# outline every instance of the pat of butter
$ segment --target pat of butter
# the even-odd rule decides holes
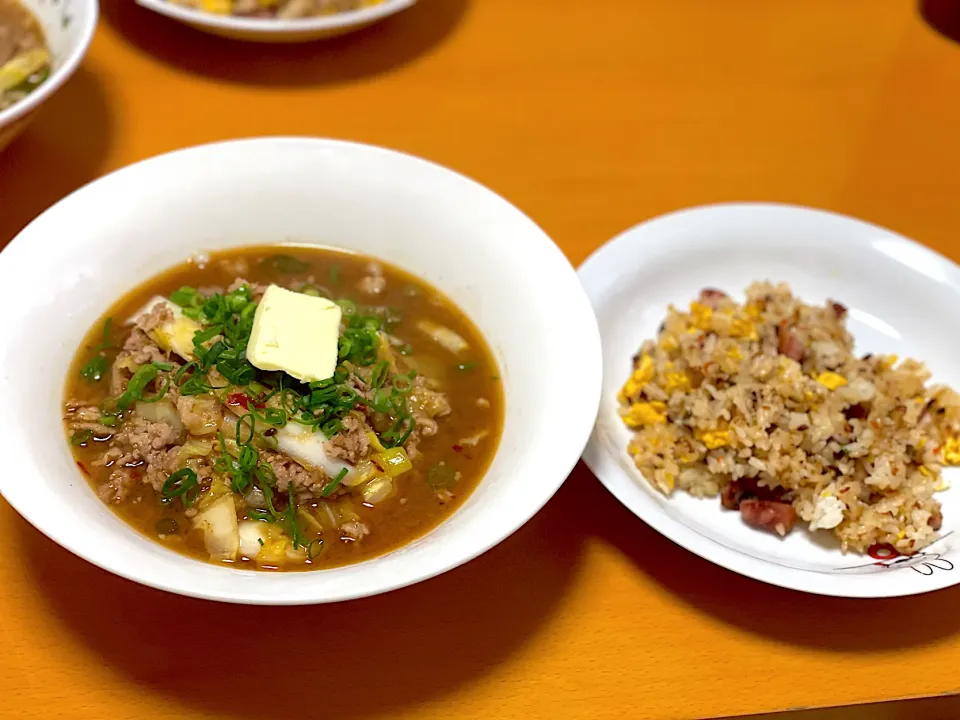
[[[257,309],[246,353],[248,361],[259,369],[269,371],[283,371],[304,382],[323,380],[333,376],[338,361],[338,346],[341,311],[339,306],[327,299],[294,292],[272,284],[264,294]]]

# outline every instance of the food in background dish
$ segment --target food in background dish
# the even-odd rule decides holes
[[[437,290],[396,268],[353,254],[299,247],[246,249],[197,258],[145,283],[118,303],[89,333],[68,375],[64,415],[68,438],[78,463],[102,499],[132,525],[168,547],[202,559],[253,568],[300,569],[335,566],[367,559],[410,541],[446,519],[480,481],[496,450],[502,425],[503,401],[495,361],[473,324]]]
[[[930,374],[920,362],[870,354],[854,356],[852,338],[845,328],[846,307],[833,301],[820,308],[802,303],[785,284],[757,283],[748,288],[746,304],[738,304],[720,290],[705,289],[686,312],[670,307],[656,339],[645,341],[633,361],[634,369],[619,395],[624,423],[636,432],[627,450],[647,480],[667,496],[678,488],[698,497],[719,495],[724,508],[738,510],[748,525],[786,535],[800,519],[814,529],[832,530],[844,551],[864,552],[879,544],[887,544],[908,555],[933,542],[942,524],[941,506],[934,494],[946,488],[941,466],[960,464],[960,395],[945,386],[926,386]]]
[[[46,80],[51,70],[51,59],[42,30],[36,18],[16,0],[0,0],[0,110],[5,109],[27,96]]]
[[[176,4],[215,14],[254,17],[291,19],[332,15],[378,5],[385,0],[169,0]]]

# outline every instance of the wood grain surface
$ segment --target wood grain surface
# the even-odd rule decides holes
[[[204,36],[122,0],[104,0],[101,26],[82,69],[46,106],[30,129],[0,157],[0,243],[71,190],[115,168],[174,148],[233,137],[290,134],[347,138],[406,150],[462,171],[505,195],[538,221],[576,264],[617,232],[647,218],[685,206],[728,200],[772,200],[813,205],[864,217],[960,260],[960,45],[947,37],[960,24],[949,3],[879,0],[431,0],[361,34],[299,48],[246,45]],[[0,718],[180,719],[360,718],[691,718],[735,715],[960,691],[960,589],[915,598],[862,602],[811,597],[762,585],[710,565],[663,539],[625,510],[580,465],[552,503],[514,536],[478,560],[437,579],[386,596],[334,606],[280,609],[231,607],[170,596],[109,576],[50,543],[0,501]]]

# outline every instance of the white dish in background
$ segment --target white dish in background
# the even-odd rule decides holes
[[[755,280],[785,281],[802,300],[818,304],[831,297],[849,307],[848,325],[859,352],[892,353],[926,362],[934,380],[960,389],[960,313],[960,266],[922,246],[876,225],[824,211],[774,204],[731,204],[696,208],[673,213],[641,224],[619,235],[594,253],[577,271],[597,313],[603,347],[604,378],[599,418],[584,459],[603,484],[636,515],[670,539],[706,559],[744,575],[776,585],[826,595],[869,597],[910,595],[960,583],[958,535],[952,533],[960,527],[960,487],[940,493],[944,519],[941,539],[917,556],[884,560],[842,552],[832,547],[828,532],[821,543],[801,523],[784,539],[745,526],[738,513],[723,511],[718,498],[699,500],[681,492],[665,498],[644,479],[625,450],[632,434],[619,418],[616,394],[632,370],[631,359],[644,339],[655,337],[669,303],[685,307],[705,287],[721,288],[742,301],[744,289]],[[947,469],[946,478],[956,480],[955,471]]]
[[[267,43],[298,43],[339,36],[366,27],[415,4],[416,0],[386,0],[376,5],[357,10],[316,17],[292,19],[261,18],[214,14],[174,4],[165,0],[136,0],[137,4],[190,26],[201,31],[233,39]]]
[[[33,117],[36,110],[59,89],[76,70],[86,53],[97,26],[99,7],[97,0],[18,0],[39,20],[53,61],[50,76],[26,97],[0,112],[0,150],[10,143],[27,125]]]
[[[73,193],[38,217],[0,255],[0,305],[4,330],[0,341],[0,432],[5,437],[6,465],[0,476],[0,493],[33,525],[67,549],[112,572],[141,583],[185,595],[252,604],[300,604],[334,601],[374,594],[432,577],[476,557],[518,529],[550,499],[577,461],[593,427],[600,391],[601,360],[599,335],[590,304],[565,256],[529,218],[496,194],[457,173],[407,155],[363,145],[318,139],[274,138],[213,144],[163,155],[112,173]],[[476,490],[445,523],[411,544],[369,561],[334,569],[284,573],[251,572],[207,564],[176,553],[133,530],[102,503],[75,466],[60,420],[68,364],[87,330],[111,304],[129,290],[196,251],[274,242],[321,244],[365,253],[402,267],[438,287],[474,321],[491,346],[501,370],[506,406],[503,436],[492,465]]]

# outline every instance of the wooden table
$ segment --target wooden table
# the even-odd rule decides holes
[[[901,0],[433,0],[362,34],[301,48],[243,45],[204,36],[120,0],[104,0],[103,21],[84,66],[0,161],[0,242],[66,193],[110,170],[179,147],[239,136],[290,134],[346,138],[400,148],[462,171],[502,193],[535,218],[577,264],[609,237],[643,219],[684,206],[727,200],[775,200],[830,208],[886,225],[960,260],[960,47],[926,24],[914,2]],[[226,606],[174,597],[112,577],[51,544],[0,502],[0,717],[23,718],[487,718],[685,718],[743,714],[960,691],[960,589],[900,600],[862,602],[813,597],[769,587],[722,570],[673,545],[630,515],[580,465],[552,503],[516,535],[470,565],[421,585],[377,598],[326,607],[269,609]]]

